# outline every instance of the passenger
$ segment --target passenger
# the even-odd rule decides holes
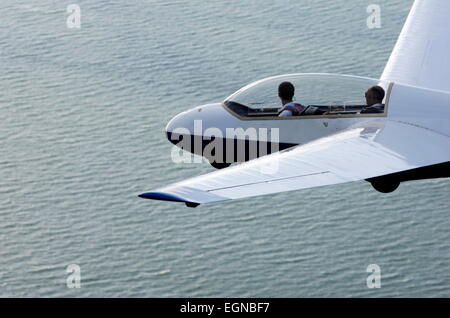
[[[384,106],[382,102],[385,96],[385,92],[383,88],[379,86],[373,86],[368,89],[365,94],[366,102],[368,107],[363,108],[360,113],[362,114],[367,113],[383,113],[384,111]]]
[[[279,85],[278,91],[278,95],[281,100],[283,106],[279,113],[279,116],[282,117],[295,116],[300,114],[304,110],[304,106],[298,103],[293,102],[293,98],[295,93],[295,88],[293,84],[289,82],[284,82]]]

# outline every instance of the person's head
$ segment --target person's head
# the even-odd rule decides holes
[[[375,104],[382,103],[383,100],[385,96],[385,92],[383,88],[379,86],[372,86],[367,90],[365,94],[366,102],[368,106],[371,106]]]
[[[287,102],[291,102],[295,93],[295,88],[293,84],[289,82],[284,82],[280,84],[278,88],[278,95],[281,100],[283,103]]]

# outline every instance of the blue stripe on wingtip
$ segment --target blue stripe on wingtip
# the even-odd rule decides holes
[[[143,193],[139,195],[139,197],[147,199],[160,200],[165,201],[184,202],[190,202],[174,195],[161,192],[146,192],[148,193]]]

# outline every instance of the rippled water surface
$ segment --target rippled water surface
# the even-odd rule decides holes
[[[311,297],[450,296],[450,233],[448,180],[420,181],[402,185],[397,192],[387,195],[378,194],[365,181],[354,183],[203,206],[193,210],[177,204],[139,199],[135,196],[143,191],[213,170],[208,164],[173,164],[170,159],[171,146],[164,137],[164,126],[174,115],[193,106],[218,101],[249,82],[272,75],[297,72],[332,72],[374,77],[380,76],[411,5],[411,0],[380,0],[382,23],[381,29],[367,29],[366,22],[368,1],[251,0],[247,1],[143,1],[77,1],[81,9],[81,29],[67,29],[66,1],[23,1],[1,0],[0,10],[0,296],[85,297],[181,297]],[[379,264],[382,272],[382,288],[367,289],[368,264]],[[71,289],[66,286],[68,264],[78,264],[81,269],[81,289]]]

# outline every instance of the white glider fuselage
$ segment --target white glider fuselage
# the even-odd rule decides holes
[[[218,138],[235,142],[241,141],[266,143],[273,144],[271,149],[276,151],[285,149],[293,146],[305,144],[350,128],[356,124],[366,121],[378,120],[382,122],[387,121],[395,121],[421,127],[450,137],[450,126],[448,120],[450,116],[450,93],[398,84],[389,83],[386,90],[385,107],[385,112],[381,114],[340,113],[315,115],[307,115],[286,117],[268,116],[261,117],[255,116],[249,117],[239,115],[230,110],[225,103],[217,103],[199,106],[184,112],[174,117],[167,125],[166,131],[170,141],[184,150],[200,155],[205,155],[204,150],[210,141]],[[252,160],[255,156],[248,158],[238,155],[233,158],[228,157],[229,163]],[[226,152],[226,142],[222,143],[223,149],[216,149],[216,151]],[[269,148],[268,153],[274,152]],[[411,147],[415,146],[412,140]],[[249,152],[248,145],[245,151]],[[239,161],[238,158],[246,158]]]

